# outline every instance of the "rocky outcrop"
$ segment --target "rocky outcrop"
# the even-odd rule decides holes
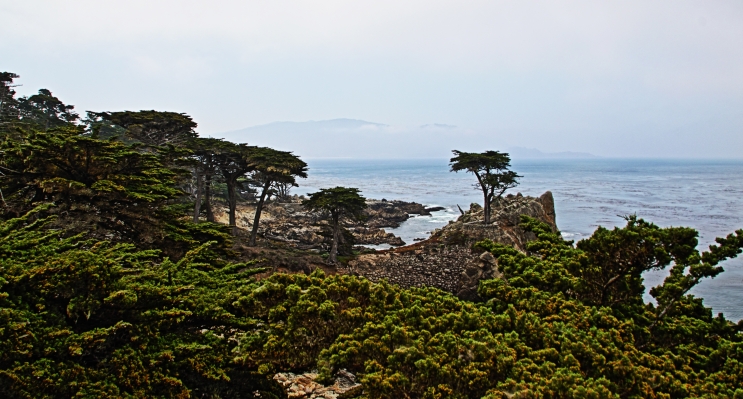
[[[361,226],[356,227],[352,227],[349,229],[353,234],[357,244],[364,244],[373,245],[388,244],[392,246],[402,246],[406,244],[400,237],[396,236],[392,233],[388,233],[380,228],[372,228]]]
[[[361,255],[349,262],[344,272],[364,276],[373,281],[387,280],[392,283],[405,287],[426,285],[440,288],[471,300],[477,299],[477,288],[480,280],[501,277],[496,260],[489,254],[481,254],[471,251],[471,244],[486,238],[525,251],[525,243],[536,238],[533,233],[525,231],[519,226],[521,215],[525,215],[541,220],[549,225],[556,231],[554,204],[552,195],[549,191],[537,198],[515,195],[510,195],[500,200],[498,204],[493,204],[492,217],[493,223],[486,225],[482,224],[483,216],[482,208],[475,203],[457,220],[434,232],[430,239],[409,246],[371,254]]]
[[[411,214],[415,214],[425,216],[431,216],[430,211],[421,204],[396,200],[394,201],[388,201],[384,200],[367,200],[367,208],[364,212],[366,219],[366,226],[372,228],[380,228],[385,227],[394,228],[399,227],[401,223],[409,219]]]
[[[354,375],[342,369],[336,375],[334,382],[331,386],[325,386],[316,382],[318,374],[314,373],[295,374],[291,373],[278,373],[272,378],[285,388],[288,398],[325,399],[345,399],[357,397],[362,393],[361,384],[357,383]]]
[[[525,243],[536,238],[533,233],[523,230],[520,226],[522,214],[542,221],[548,224],[553,231],[557,231],[554,206],[554,200],[551,192],[547,191],[539,197],[527,197],[520,194],[506,196],[497,203],[492,204],[491,215],[491,224],[483,225],[483,208],[478,204],[472,204],[469,210],[456,221],[435,232],[432,236],[440,238],[444,242],[461,245],[486,239],[512,246],[521,251],[525,251]]]
[[[307,212],[301,205],[302,197],[294,196],[283,202],[267,203],[264,208],[259,227],[259,234],[271,240],[284,242],[301,249],[328,249],[330,244],[330,227],[327,221],[320,218],[315,214]],[[344,228],[352,233],[356,245],[374,245],[387,244],[393,246],[402,246],[406,243],[399,237],[385,231],[383,227],[393,228],[410,218],[411,214],[430,216],[430,210],[418,203],[401,201],[371,200],[367,201],[368,208],[364,212],[364,218],[360,221],[345,219],[341,221]],[[237,226],[244,230],[251,230],[255,211],[254,206],[241,204],[237,207]],[[226,209],[216,208],[217,222],[227,223]]]

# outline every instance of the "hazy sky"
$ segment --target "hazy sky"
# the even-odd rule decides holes
[[[272,122],[355,118],[402,128],[437,123],[452,125],[483,138],[483,148],[536,147],[543,151],[580,151],[609,156],[680,157],[743,157],[743,1],[378,1],[68,1],[0,0],[0,69],[21,74],[19,93],[28,95],[43,87],[82,111],[158,109],[188,113],[194,117],[203,136]]]

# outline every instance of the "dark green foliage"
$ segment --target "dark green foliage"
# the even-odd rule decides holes
[[[281,392],[268,380],[232,366],[230,351],[239,335],[250,325],[249,319],[235,317],[229,312],[230,295],[236,294],[250,275],[249,264],[227,265],[220,258],[230,239],[223,227],[209,223],[197,225],[179,220],[174,206],[152,207],[177,192],[172,185],[173,172],[158,165],[159,154],[138,151],[119,142],[96,140],[72,126],[47,133],[34,132],[23,142],[6,141],[5,165],[22,166],[4,181],[18,212],[38,202],[55,201],[61,205],[5,222],[0,230],[0,335],[7,333],[14,337],[0,337],[5,344],[0,361],[0,397],[188,397],[192,395],[211,397],[244,397],[259,389],[265,398]],[[80,236],[69,237],[69,231],[41,229],[45,226],[75,227],[47,218],[32,222],[46,212],[66,217],[79,206],[99,203],[103,206],[95,214],[124,220],[138,201],[150,205],[151,224],[164,225],[167,239],[158,243],[168,254],[179,253],[179,262],[162,259],[156,251],[138,252],[131,246],[82,241]],[[95,190],[102,177],[118,185],[119,190]],[[43,199],[24,194],[27,187],[43,187]],[[216,238],[222,241],[222,245],[200,244]],[[43,184],[49,175],[55,185]],[[164,191],[160,193],[153,184],[160,184]],[[157,180],[159,169],[165,179]],[[46,165],[39,159],[50,159]]]
[[[180,146],[197,137],[195,130],[197,123],[193,121],[191,117],[183,113],[166,112],[150,110],[136,112],[130,111],[93,113],[92,115],[125,129],[125,134],[130,138],[149,146],[163,146],[167,145]]]
[[[20,112],[21,119],[26,122],[31,122],[40,127],[45,131],[51,128],[66,126],[78,120],[79,116],[74,111],[74,106],[65,104],[46,89],[40,89],[37,94],[30,97],[23,97],[18,100],[18,108]]]
[[[479,182],[474,186],[482,191],[484,200],[483,208],[484,212],[484,224],[490,223],[491,203],[500,199],[505,191],[518,185],[518,180],[521,176],[510,170],[510,156],[506,153],[501,153],[497,151],[486,151],[482,153],[471,153],[452,150],[456,157],[450,158],[450,163],[451,171],[456,172],[463,170],[474,174]]]
[[[54,202],[60,206],[55,209],[61,216],[66,228],[75,231],[101,230],[95,233],[102,238],[112,234],[113,238],[145,243],[158,241],[162,235],[163,216],[159,212],[167,202],[180,197],[182,193],[176,186],[177,171],[163,166],[157,153],[139,151],[118,141],[97,139],[84,134],[82,128],[75,126],[66,126],[43,132],[31,128],[22,130],[23,139],[6,139],[0,143],[0,185],[4,198],[4,213],[19,216],[39,203]]]
[[[232,303],[239,295],[252,271],[249,263],[215,267],[204,256],[208,243],[193,249],[181,261],[156,261],[156,251],[138,252],[128,245],[118,245],[82,240],[79,236],[62,238],[60,232],[43,228],[50,222],[49,218],[32,221],[37,214],[32,213],[19,218],[0,223],[0,396],[5,398],[108,397],[113,398],[192,397],[243,397],[257,389],[275,390],[268,381],[233,366],[231,351],[239,335],[252,325],[250,319],[235,316]]]
[[[362,210],[366,208],[366,199],[359,194],[359,190],[355,188],[335,187],[336,188],[322,189],[317,192],[309,194],[309,198],[301,203],[309,210],[329,214],[331,218],[331,224],[333,231],[332,245],[328,261],[333,264],[337,262],[338,245],[341,238],[340,225],[340,218],[343,217],[358,219],[362,217]]]

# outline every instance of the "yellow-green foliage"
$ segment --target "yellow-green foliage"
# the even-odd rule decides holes
[[[525,226],[537,232],[540,239],[530,245],[531,255],[521,254],[511,248],[483,241],[477,247],[493,251],[508,279],[484,281],[479,292],[485,303],[467,302],[433,288],[404,289],[351,276],[297,275],[274,275],[237,300],[235,306],[263,323],[241,340],[237,360],[245,366],[269,374],[273,371],[318,369],[326,379],[342,367],[358,374],[364,386],[364,397],[373,398],[635,397],[737,397],[743,395],[743,349],[740,328],[720,317],[714,319],[701,302],[681,293],[663,315],[664,306],[638,305],[636,295],[642,296],[642,289],[635,284],[643,265],[655,265],[656,259],[666,260],[660,247],[672,252],[679,263],[683,259],[670,243],[678,244],[678,231],[658,228],[640,220],[630,220],[625,228],[599,234],[575,248],[534,220],[525,219]],[[615,297],[626,299],[611,306],[596,306],[594,291],[582,289],[588,282],[574,266],[584,264],[596,274],[602,267],[592,262],[591,246],[625,240],[629,236],[645,246],[626,247],[626,252],[639,248],[648,257],[636,269],[617,279],[623,286],[614,290]],[[741,233],[719,240],[717,254],[737,255]],[[685,251],[683,255],[701,261],[708,255]],[[665,283],[676,284],[673,275]],[[611,278],[614,268],[604,270]]]

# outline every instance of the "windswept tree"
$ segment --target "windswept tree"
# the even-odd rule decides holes
[[[455,156],[450,159],[450,171],[455,172],[464,171],[473,173],[479,182],[474,186],[483,192],[484,202],[483,206],[484,214],[484,224],[490,224],[491,208],[491,203],[500,199],[507,190],[518,186],[518,180],[521,176],[510,170],[510,158],[509,154],[496,151],[488,151],[481,153],[471,153],[453,150]]]
[[[74,112],[74,106],[65,104],[51,93],[48,89],[40,89],[37,94],[29,97],[21,97],[18,101],[18,106],[23,120],[34,122],[45,130],[56,127],[64,126],[75,122],[79,119],[79,115]]]
[[[317,192],[309,194],[309,199],[302,202],[302,205],[309,210],[329,214],[331,218],[331,226],[333,232],[331,250],[329,256],[328,262],[332,264],[337,262],[338,245],[340,237],[340,219],[343,217],[358,219],[362,218],[362,211],[367,207],[365,198],[359,194],[358,188],[336,187],[335,188],[323,189]]]
[[[248,173],[256,169],[255,165],[248,162],[248,158],[251,148],[246,144],[236,144],[225,141],[215,142],[214,153],[214,162],[217,169],[223,178],[227,188],[227,194],[229,225],[232,229],[232,235],[237,235],[236,217],[237,193],[237,189],[239,185],[239,180]]]
[[[110,112],[92,113],[93,116],[98,117],[120,127],[126,129],[126,136],[149,146],[163,146],[167,145],[180,146],[197,137],[195,130],[197,123],[188,115],[184,113],[167,112],[151,110],[135,111]]]
[[[252,147],[248,152],[248,163],[255,169],[254,176],[254,181],[260,184],[260,193],[259,200],[256,206],[256,210],[249,243],[255,245],[258,228],[262,210],[267,195],[275,183],[280,183],[295,184],[296,177],[307,178],[307,164],[298,157],[290,152],[280,151],[271,148],[263,147]]]

